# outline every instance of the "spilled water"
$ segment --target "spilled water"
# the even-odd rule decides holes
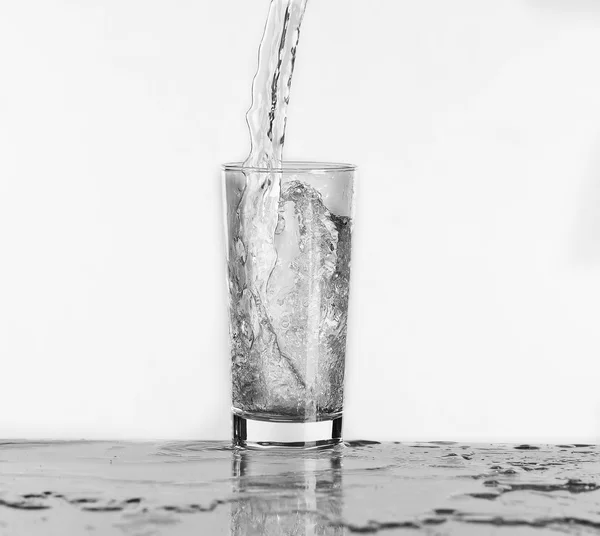
[[[329,450],[304,452],[292,455],[275,451],[231,451],[228,442],[174,442],[166,443],[96,442],[14,442],[0,444],[0,534],[94,534],[111,535],[137,534],[170,535],[198,534],[332,536],[355,534],[386,534],[400,528],[408,534],[486,534],[496,531],[503,534],[597,534],[600,529],[600,449],[593,445],[581,447],[572,444],[527,446],[430,443],[396,444],[360,440]]]

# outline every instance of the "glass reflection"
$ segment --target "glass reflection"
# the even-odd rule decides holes
[[[235,499],[231,507],[230,536],[341,536],[346,534],[345,528],[330,524],[342,517],[342,456],[341,449],[288,454],[269,451],[234,451],[232,469]]]

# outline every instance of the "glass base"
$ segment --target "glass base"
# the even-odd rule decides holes
[[[326,420],[315,422],[271,422],[243,417],[233,413],[233,447],[256,449],[296,449],[301,450],[327,448],[342,443],[342,417],[340,416],[332,420]]]

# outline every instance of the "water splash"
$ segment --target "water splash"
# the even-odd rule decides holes
[[[261,337],[252,337],[237,353],[233,342],[234,370],[237,363],[241,368],[246,366],[246,356],[252,353],[270,356],[282,364],[292,376],[294,382],[303,385],[302,376],[293,362],[281,350],[266,307],[266,286],[278,260],[274,242],[278,219],[279,202],[281,191],[280,177],[278,173],[245,172],[245,188],[237,209],[237,237],[229,259],[236,259],[241,269],[231,269],[237,273],[237,280],[241,285],[232,301],[233,308],[238,310],[238,318],[234,319],[232,314],[232,323],[241,318],[241,325],[250,329],[251,324],[259,323],[252,332],[260,331]],[[251,151],[243,166],[268,169],[280,167],[282,159],[288,106],[300,29],[306,7],[307,0],[272,0],[259,51],[258,68],[252,84],[252,104],[246,117],[250,135]],[[235,307],[235,302],[242,307]]]
[[[272,0],[259,52],[259,63],[252,87],[252,104],[247,114],[251,145],[250,153],[241,170],[240,185],[228,184],[229,196],[228,212],[235,215],[229,220],[228,257],[233,394],[234,407],[240,410],[283,415],[309,420],[341,412],[346,333],[347,293],[350,259],[350,219],[334,215],[325,205],[320,191],[281,169],[289,100],[299,37],[307,0]]]

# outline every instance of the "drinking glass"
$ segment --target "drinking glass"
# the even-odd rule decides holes
[[[276,447],[309,448],[329,446],[341,442],[344,380],[352,236],[355,167],[347,164],[301,162],[285,162],[276,168],[254,168],[235,163],[223,165],[231,362],[233,430],[233,445],[241,447]]]

